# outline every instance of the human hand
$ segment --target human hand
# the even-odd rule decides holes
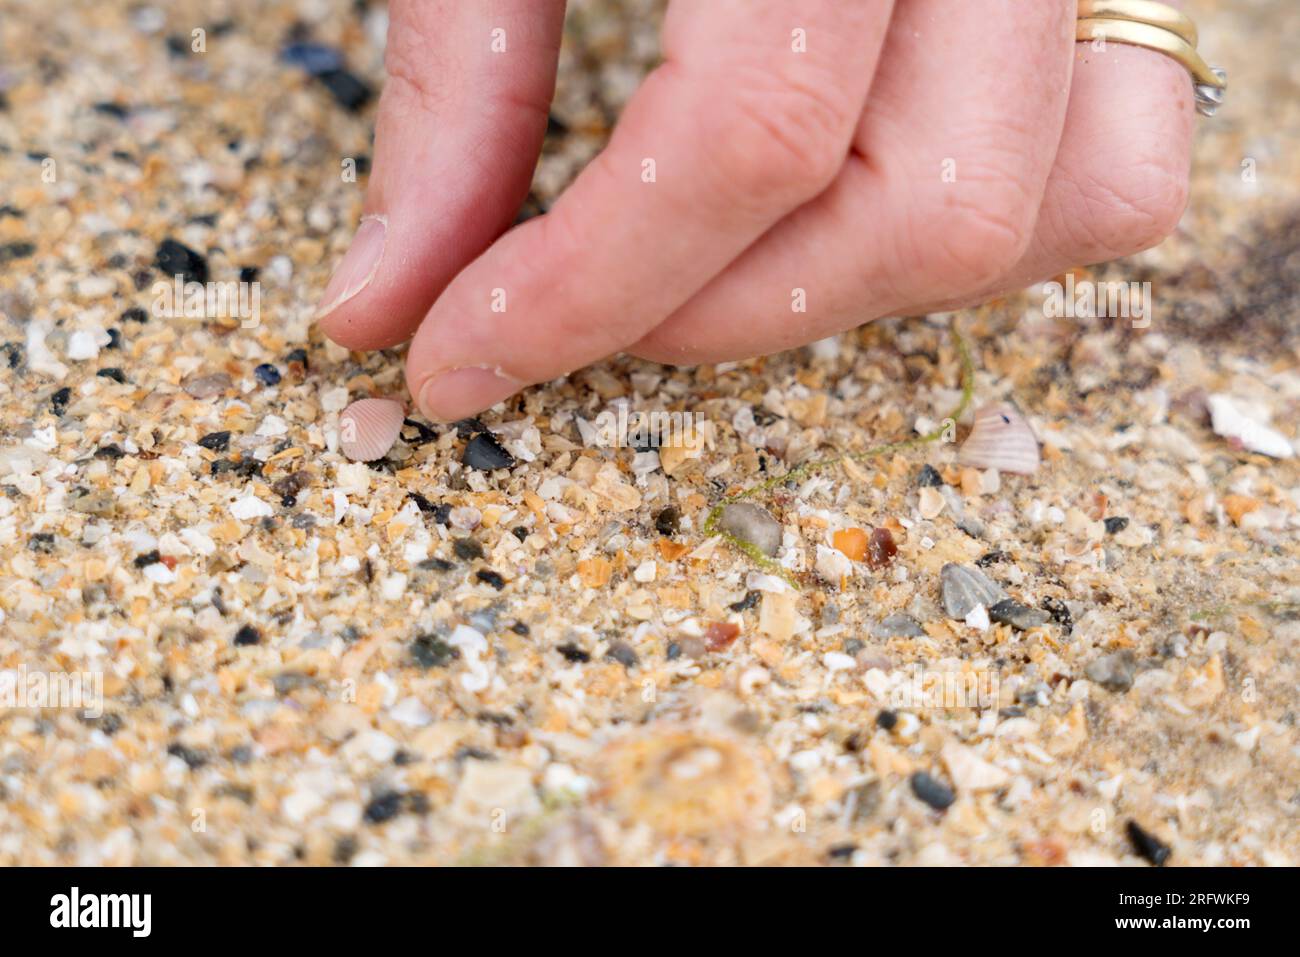
[[[411,337],[406,380],[424,415],[444,422],[476,413],[532,383],[544,382],[622,350],[673,365],[715,362],[781,351],[887,315],[913,314],[978,302],[1077,266],[1117,258],[1151,246],[1174,228],[1185,206],[1194,111],[1188,75],[1160,53],[1119,44],[1075,44],[1075,0],[672,0],[663,29],[664,60],[629,103],[609,143],[546,214],[505,233],[527,192],[546,126],[563,18],[563,0],[391,0],[386,84],[379,108],[375,156],[361,227],[321,302],[320,325],[331,339],[357,350],[392,346]],[[492,52],[493,30],[505,30],[506,52]]]

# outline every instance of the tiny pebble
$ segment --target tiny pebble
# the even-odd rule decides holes
[[[925,771],[917,771],[910,778],[911,788],[916,796],[931,807],[937,810],[944,810],[954,802],[955,796],[951,788],[941,782]]]
[[[1002,589],[976,568],[950,563],[941,568],[941,599],[948,618],[963,620],[978,605],[991,606],[1007,597]]]
[[[1170,856],[1171,850],[1169,846],[1139,825],[1136,821],[1130,819],[1126,825],[1127,835],[1137,854],[1153,865],[1159,867],[1164,865]]]
[[[497,440],[490,432],[483,431],[476,434],[467,443],[462,460],[465,465],[473,469],[488,471],[514,467],[515,459]]]
[[[742,541],[755,546],[765,555],[773,556],[780,550],[783,534],[782,525],[769,513],[758,505],[747,502],[731,503],[723,508],[718,523],[719,527]]]

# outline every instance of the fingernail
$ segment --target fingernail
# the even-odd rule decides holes
[[[319,319],[355,296],[367,287],[376,273],[384,250],[387,223],[383,217],[373,216],[363,219],[346,254],[335,270],[322,297],[315,317]]]
[[[504,376],[491,369],[476,367],[464,367],[440,374],[429,381],[422,387],[418,401],[421,411],[432,421],[451,422],[476,414],[519,391],[524,384]]]

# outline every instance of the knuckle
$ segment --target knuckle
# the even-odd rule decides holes
[[[832,87],[767,77],[752,83],[741,80],[733,86],[738,91],[714,109],[706,132],[723,188],[729,197],[739,202],[761,202],[765,206],[794,206],[813,198],[831,184],[843,164],[855,118],[841,94]]]

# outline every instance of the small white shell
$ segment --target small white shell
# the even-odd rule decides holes
[[[993,403],[981,407],[976,411],[972,430],[958,452],[958,462],[964,465],[1013,473],[1034,474],[1041,463],[1037,438],[1019,410],[1009,403]]]
[[[380,399],[363,399],[353,403],[340,414],[339,423],[341,452],[351,460],[366,462],[382,458],[394,444],[400,432],[405,415],[403,404],[397,400],[384,398]]]

